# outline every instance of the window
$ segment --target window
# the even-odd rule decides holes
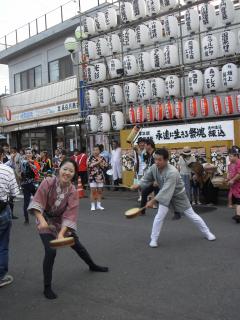
[[[62,80],[73,75],[73,65],[70,56],[67,56],[60,59],[53,61],[49,63],[49,82],[57,81]]]
[[[42,70],[41,66],[37,66],[37,67],[18,73],[14,75],[14,91],[17,92],[29,89],[32,89],[38,86],[41,86],[42,84]]]

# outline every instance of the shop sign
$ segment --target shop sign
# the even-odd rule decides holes
[[[223,121],[221,122],[211,122],[191,124],[178,125],[170,126],[152,127],[148,128],[144,128],[140,131],[139,136],[146,138],[152,138],[155,144],[179,143],[212,141],[223,140],[234,140],[234,126],[233,121]]]

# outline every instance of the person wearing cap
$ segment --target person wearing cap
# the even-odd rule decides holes
[[[229,157],[230,163],[228,166],[228,175],[227,180],[230,187],[230,193],[232,196],[232,203],[236,205],[236,215],[232,218],[237,222],[235,223],[240,223],[240,160],[239,158],[240,150],[237,146],[233,146],[229,151]]]

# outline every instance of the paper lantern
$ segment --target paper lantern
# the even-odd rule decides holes
[[[150,55],[150,61],[152,69],[155,70],[162,68],[164,65],[164,55],[162,50],[158,48],[154,48],[156,49],[151,50]]]
[[[158,20],[153,20],[148,23],[149,32],[150,36],[150,39],[152,43],[156,43],[161,41],[163,37],[162,25],[160,21]]]
[[[230,0],[221,0],[219,6],[219,14],[221,21],[224,25],[227,25],[234,21],[235,15],[234,5],[232,1]]]
[[[138,97],[139,101],[146,101],[151,99],[151,88],[150,81],[148,80],[140,80],[138,83],[137,88],[138,86]]]
[[[145,119],[145,109],[143,105],[138,105],[138,107],[136,109],[136,122],[139,123],[143,123]]]
[[[199,61],[200,59],[200,53],[199,42],[196,40],[187,40],[184,45],[184,49],[185,59],[186,63],[190,63]]]
[[[113,8],[108,8],[105,13],[105,18],[107,29],[109,29],[117,27],[117,13],[115,9]]]
[[[178,21],[176,17],[171,15],[172,16],[167,16],[164,21],[165,33],[166,36],[170,38],[177,38],[179,35],[179,30]]]
[[[229,64],[225,64],[222,68],[222,82],[224,86],[230,89],[236,88],[236,87],[238,84],[238,69],[236,65],[232,63],[227,63]]]
[[[125,75],[129,76],[136,75],[138,72],[138,66],[136,57],[133,55],[126,55],[124,58],[123,63]]]
[[[164,6],[164,10],[169,11],[171,9],[175,8],[178,4],[178,0],[163,0]]]
[[[150,72],[152,69],[151,65],[150,56],[149,52],[142,52],[138,55],[137,64],[138,62],[138,67],[140,72]]]
[[[220,89],[221,84],[220,73],[217,67],[210,67],[206,69],[204,73],[204,78],[205,86],[208,91],[213,92]]]
[[[125,98],[128,103],[133,103],[137,101],[137,85],[135,83],[131,82],[130,82],[124,85],[124,94]]]
[[[144,24],[141,24],[137,26],[135,30],[136,36],[137,45],[139,46],[150,45],[150,32],[148,26]]]
[[[101,113],[98,117],[98,130],[102,132],[109,132],[111,128],[111,122],[110,117],[108,113]]]
[[[207,117],[209,114],[209,103],[206,97],[202,97],[204,98],[201,98],[200,102],[200,106],[201,114],[202,116]]]
[[[8,107],[5,111],[5,116],[7,121],[11,121],[12,117],[12,113],[10,109]]]
[[[106,107],[110,105],[110,94],[109,89],[105,87],[102,87],[98,89],[98,98],[100,106],[101,107]]]
[[[224,99],[224,104],[225,110],[228,115],[231,114],[235,113],[234,112],[233,100],[232,96],[226,96]]]
[[[188,108],[190,116],[192,117],[196,117],[198,113],[197,100],[195,97],[190,97],[192,98],[189,98],[188,104]]]
[[[194,94],[201,94],[203,89],[203,75],[201,71],[197,70],[192,70],[188,75],[188,87],[190,92]]]
[[[134,107],[132,106],[131,105],[128,111],[129,119],[130,123],[135,124],[136,122],[136,111]]]
[[[98,130],[98,117],[95,115],[88,115],[86,119],[87,131],[89,131],[91,133],[96,133]]]
[[[178,119],[183,119],[184,112],[183,107],[183,105],[182,101],[178,100],[176,101],[175,102],[175,117]]]
[[[166,94],[165,85],[165,81],[161,78],[155,78],[151,79],[151,94],[153,99],[156,98],[164,98]]]
[[[185,15],[185,23],[187,31],[187,32],[191,33],[200,31],[199,30],[199,15],[197,10],[193,8],[190,8],[186,10]]]
[[[134,0],[132,1],[133,9],[134,20],[140,19],[146,17],[147,11],[146,7],[146,3],[145,0]]]
[[[155,119],[158,121],[162,121],[164,118],[164,105],[162,103],[158,102],[155,105]]]
[[[121,44],[119,36],[116,34],[110,34],[108,37],[108,45],[110,53],[111,54],[120,53],[121,51]]]
[[[85,94],[85,98],[86,104],[88,108],[97,108],[99,104],[97,91],[92,89],[88,89],[90,90],[87,90]]]
[[[220,44],[219,42],[221,52],[224,56],[227,55],[232,55],[236,53],[237,45],[237,40],[235,35],[233,31],[225,31],[220,34]]]
[[[105,16],[106,15],[102,12],[97,12],[96,14],[95,21],[96,31],[98,32],[102,32],[107,30],[107,26]]]
[[[129,2],[124,2],[123,4],[122,2],[120,9],[121,19],[123,23],[127,23],[132,21],[134,20],[133,7],[131,3]]]
[[[97,55],[100,57],[104,57],[109,55],[109,50],[108,43],[107,39],[103,38],[99,38],[96,43],[96,47]]]
[[[153,122],[155,119],[155,110],[154,105],[153,107],[150,103],[148,106],[147,104],[146,112],[146,116],[147,122]]]
[[[119,85],[114,85],[110,87],[110,94],[111,104],[116,105],[122,104],[123,102],[123,91],[121,86]]]
[[[183,0],[184,4],[190,4],[196,2],[196,0]]]
[[[89,36],[91,36],[95,34],[96,32],[95,22],[93,18],[91,17],[86,17],[83,22],[83,27],[84,33],[85,33]]]
[[[149,15],[154,15],[159,13],[160,11],[160,4],[159,0],[146,0],[147,10]]]
[[[236,97],[236,110],[239,114],[240,112],[240,97],[239,93]]]
[[[96,44],[94,41],[83,41],[82,44],[83,49],[83,53],[87,56],[89,60],[93,60],[97,59]]]
[[[215,114],[215,115],[220,116],[218,115],[222,115],[222,105],[221,98],[218,96],[214,96],[212,100],[212,104],[213,110]]]
[[[174,117],[174,105],[170,102],[172,101],[168,101],[165,105],[165,118],[169,120],[172,120]]]
[[[175,66],[179,64],[179,62],[178,49],[176,45],[166,45],[164,48],[164,62],[165,66]]]
[[[86,74],[87,82],[89,83],[93,83],[95,80],[95,67],[93,66],[87,66],[86,70]]]
[[[180,82],[179,78],[175,75],[169,75],[168,77],[167,75],[165,82],[166,90],[166,94],[170,96],[179,96],[180,94]]]
[[[118,72],[121,71],[122,67],[122,62],[118,59],[111,59],[108,64],[109,72],[110,77],[113,78],[121,77],[122,74]]]
[[[202,53],[203,59],[209,60],[210,59],[215,59],[218,55],[219,48],[217,39],[215,36],[211,35],[206,35],[208,36],[203,37],[202,42]]]
[[[126,29],[125,28],[122,32],[122,37],[123,47],[127,50],[133,49],[137,47],[136,38],[136,34],[134,30],[130,28]]]
[[[204,28],[206,29],[210,29],[214,27],[216,23],[217,20],[216,15],[215,8],[212,4],[208,3],[204,3],[201,7],[200,12],[201,18],[201,22]]]
[[[111,114],[111,121],[113,130],[118,130],[118,131],[123,129],[124,127],[124,117],[123,113],[119,111],[116,111]]]
[[[98,82],[105,81],[106,79],[106,65],[103,63],[97,63],[99,64],[95,64],[94,69],[95,67],[94,77],[96,82]]]

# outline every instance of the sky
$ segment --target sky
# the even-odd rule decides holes
[[[35,19],[52,10],[68,2],[68,0],[39,0],[35,1],[31,0],[0,0],[0,39],[5,35]],[[0,94],[5,92],[5,85],[8,90],[8,68],[4,65],[0,65]],[[97,4],[97,0],[82,0],[82,11],[83,11]],[[74,5],[72,2],[65,6],[64,12],[71,14],[73,12],[73,8],[77,7],[78,0],[76,0]],[[53,22],[56,17],[56,13],[51,13],[50,17]],[[100,1],[104,3],[104,0]],[[68,7],[70,12],[68,12]]]

